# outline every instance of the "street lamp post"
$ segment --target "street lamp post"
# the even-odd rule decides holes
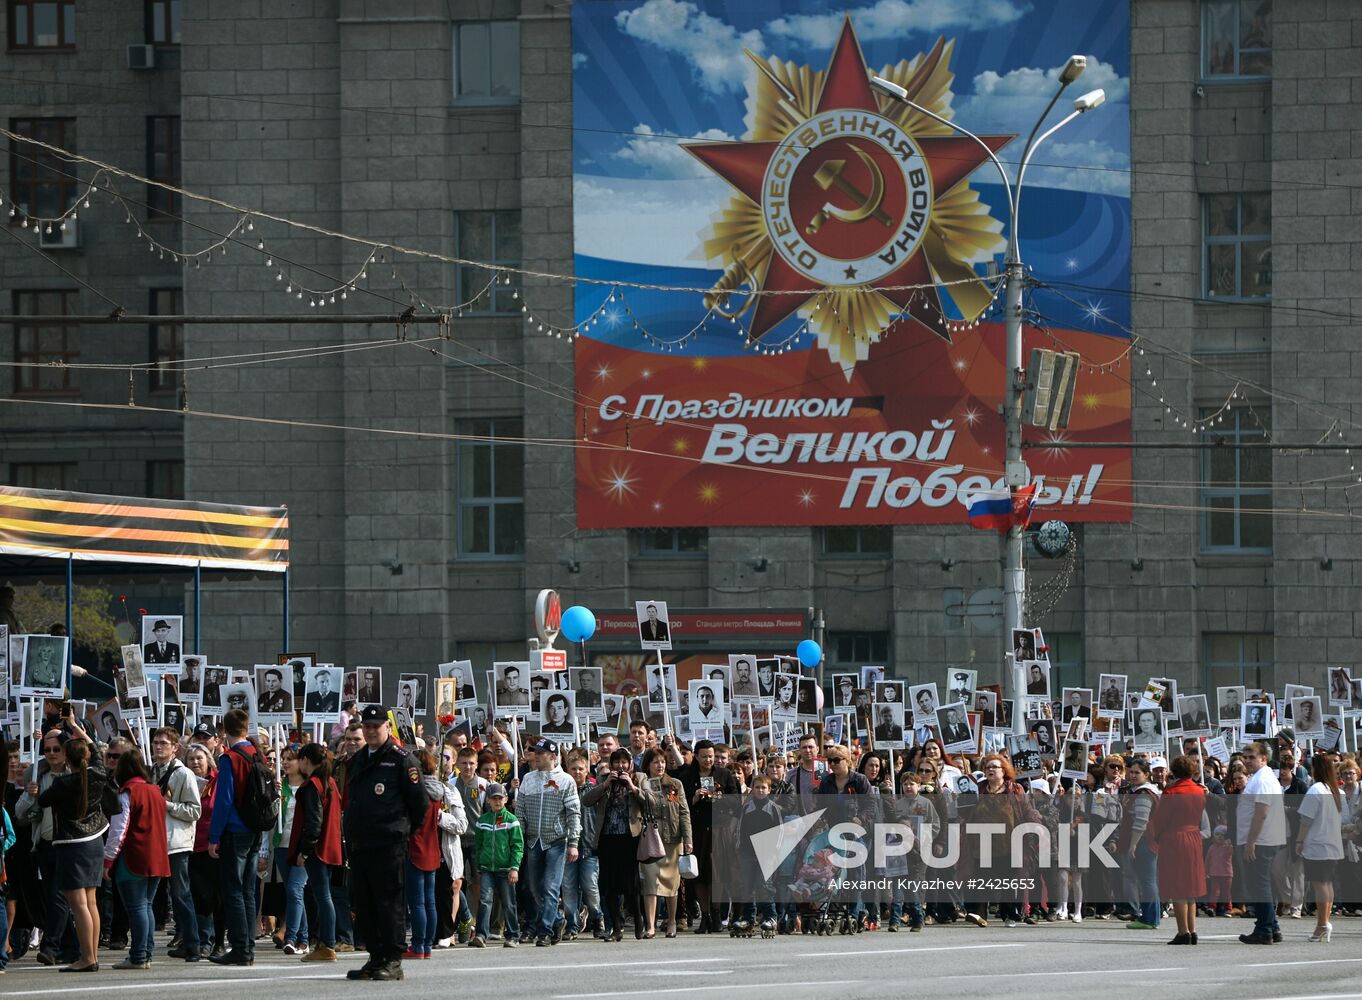
[[[1022,152],[1015,185],[1010,181],[1000,160],[978,135],[910,100],[906,89],[881,77],[871,77],[872,87],[910,106],[918,112],[979,143],[997,169],[1008,201],[1009,231],[1005,262],[1006,376],[1003,410],[1005,425],[1005,483],[1011,490],[1025,486],[1029,480],[1029,471],[1022,456],[1022,421],[1025,378],[1022,338],[1022,297],[1025,273],[1019,249],[1019,221],[1020,197],[1026,169],[1032,154],[1050,136],[1081,115],[1105,102],[1105,92],[1097,88],[1074,101],[1074,111],[1037,137],[1044,122],[1066,88],[1081,75],[1087,65],[1085,56],[1072,55],[1058,76],[1058,88],[1033,127]],[[1023,551],[1024,531],[1020,526],[1012,526],[1003,537],[1003,662],[1008,662],[1013,629],[1023,627],[1026,574]],[[1025,721],[1021,706],[1025,688],[1021,665],[1013,661],[1010,673],[1014,733],[1025,733]]]

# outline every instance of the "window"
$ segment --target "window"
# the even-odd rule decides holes
[[[1272,491],[1272,451],[1264,448],[1240,448],[1238,443],[1267,441],[1271,418],[1246,409],[1232,409],[1224,415],[1224,423],[1210,424],[1201,431],[1204,440],[1224,440],[1223,445],[1201,449],[1202,552],[1271,553],[1272,547]]]
[[[52,218],[62,215],[73,206],[78,193],[74,166],[50,152],[30,143],[11,140],[10,149],[11,204],[22,215]],[[27,118],[11,120],[11,131],[72,152],[76,150],[76,120],[72,118]]]
[[[459,440],[457,447],[458,511],[458,555],[470,558],[519,558],[524,552],[523,476],[524,448],[518,439],[522,436],[522,420],[518,417],[460,421],[459,432],[469,438]]]
[[[175,46],[180,44],[180,24],[181,0],[147,0],[145,5],[146,13],[146,38],[148,43],[160,46]]]
[[[462,259],[518,267],[522,260],[521,221],[519,210],[501,211],[471,211],[456,213],[456,255]],[[464,312],[488,314],[518,314],[521,310],[515,285],[504,284],[495,272],[477,266],[459,265],[457,269],[458,302],[464,303]]]
[[[888,526],[829,526],[821,529],[821,551],[824,556],[890,556],[892,545],[892,528]]]
[[[520,92],[519,38],[518,23],[514,21],[461,22],[454,25],[453,75],[455,100],[465,102],[508,103],[518,99]]]
[[[1206,0],[1202,6],[1203,77],[1210,81],[1269,77],[1272,69],[1271,34],[1272,0]]]
[[[661,528],[659,529],[643,529],[637,532],[639,555],[645,557],[664,558],[668,557],[699,558],[704,556],[707,550],[707,528]]]
[[[1052,697],[1056,700],[1060,698],[1063,687],[1080,687],[1091,686],[1084,683],[1083,650],[1081,633],[1051,632],[1047,630],[1044,635],[1048,648],[1048,657],[1051,664],[1051,687]]]
[[[1269,634],[1227,634],[1204,634],[1203,641],[1206,680],[1204,688],[1213,698],[1217,687],[1243,685],[1247,687],[1275,690],[1275,672],[1273,662],[1273,636]]]
[[[184,463],[180,460],[151,460],[146,462],[146,496],[154,498],[177,499],[184,499]]]
[[[1207,298],[1242,299],[1264,299],[1271,295],[1271,196],[1267,193],[1203,195],[1204,239],[1204,291]]]
[[[147,176],[153,180],[179,187],[181,183],[181,120],[179,116],[152,116],[147,118]],[[148,222],[161,218],[177,218],[181,211],[181,196],[177,193],[155,185],[147,185]]]
[[[56,394],[73,393],[78,390],[77,371],[68,367],[47,367],[54,364],[69,365],[80,358],[76,343],[77,326],[63,321],[61,317],[76,314],[79,293],[75,290],[60,291],[15,291],[13,300],[15,314],[35,317],[34,322],[15,325],[15,394]]]
[[[174,391],[177,387],[179,370],[175,365],[183,356],[183,326],[177,322],[153,324],[150,328],[150,361],[156,366],[149,370],[149,389],[154,392]],[[150,296],[150,312],[155,315],[175,316],[182,315],[182,289],[177,288],[151,289]]]
[[[868,631],[864,632],[828,632],[827,639],[828,659],[831,665],[841,668],[857,667],[865,665],[876,665],[889,666],[889,633],[885,631]]]
[[[9,49],[13,51],[33,51],[37,50],[70,51],[75,50],[75,0],[8,0],[8,27]]]
[[[42,463],[13,463],[10,467],[11,484],[21,488],[46,490],[73,491],[76,487],[78,466],[76,462],[44,462]]]

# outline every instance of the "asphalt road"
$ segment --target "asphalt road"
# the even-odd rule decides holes
[[[50,997],[69,993],[116,998],[127,995],[205,997],[230,991],[238,997],[303,1000],[354,995],[368,999],[387,991],[405,997],[483,996],[504,1000],[582,1000],[594,997],[634,998],[658,995],[749,1000],[849,997],[1016,997],[1020,991],[1033,995],[1122,993],[1168,1000],[1338,1000],[1362,998],[1362,919],[1338,919],[1332,945],[1308,944],[1311,920],[1283,921],[1284,944],[1252,948],[1236,941],[1252,922],[1228,918],[1201,921],[1199,947],[1167,947],[1172,925],[1153,933],[1130,931],[1113,922],[977,928],[966,925],[930,927],[920,934],[876,932],[853,937],[790,936],[767,940],[681,934],[677,939],[609,944],[585,940],[543,949],[438,950],[431,960],[405,963],[406,980],[399,984],[346,982],[343,974],[364,958],[347,954],[334,966],[305,965],[270,948],[252,968],[235,970],[158,958],[148,972],[102,970],[97,975],[74,977],[37,965],[28,955],[0,979],[0,997]],[[121,956],[104,951],[100,960],[110,966]]]

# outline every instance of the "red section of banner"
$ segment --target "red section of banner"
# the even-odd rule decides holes
[[[672,636],[676,644],[684,646],[687,640],[719,636],[795,643],[808,636],[807,612],[800,610],[776,611],[761,609],[715,609],[681,610],[669,607],[668,614]],[[595,639],[628,636],[637,641],[639,630],[634,610],[595,610],[597,624]]]
[[[577,447],[578,527],[966,523],[965,496],[1001,482],[1004,438],[1000,407],[1006,375],[1003,360],[1005,332],[1001,324],[985,324],[956,334],[953,344],[915,324],[898,323],[847,373],[818,348],[771,356],[710,357],[655,353],[614,346],[583,336],[576,343],[576,389],[590,404],[576,422],[588,439]],[[1067,449],[1067,442],[1130,440],[1130,368],[1124,340],[1078,331],[1058,331],[1053,340],[1028,329],[1025,346],[1078,351],[1083,357],[1068,428],[1054,432],[1027,427],[1025,439],[1043,445],[1024,453],[1034,477],[1042,478],[1033,519],[1118,522],[1130,519],[1130,449]]]

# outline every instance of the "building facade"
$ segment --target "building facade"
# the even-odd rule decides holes
[[[193,254],[244,221],[235,211],[122,183],[132,216],[100,196],[80,218],[80,248],[49,251],[70,276],[12,240],[0,252],[12,312],[44,317],[0,338],[6,360],[108,362],[110,370],[9,369],[13,399],[126,404],[128,363],[210,358],[177,374],[137,373],[133,409],[75,409],[18,403],[0,408],[0,472],[18,485],[290,506],[292,542],[288,644],[337,663],[423,668],[453,657],[521,658],[537,590],[557,586],[567,602],[620,609],[646,596],[687,608],[821,608],[829,668],[884,662],[901,678],[937,678],[946,664],[973,664],[993,680],[1000,646],[1000,554],[994,535],[965,527],[576,530],[572,450],[521,442],[574,437],[571,345],[526,330],[519,298],[554,323],[571,323],[572,286],[535,277],[506,288],[485,270],[392,255],[258,218],[213,259],[163,260],[138,232]],[[1362,652],[1354,575],[1362,572],[1362,539],[1347,487],[1361,483],[1349,452],[1232,446],[1360,441],[1351,408],[1362,391],[1353,326],[1362,295],[1362,14],[1343,0],[1248,5],[1218,0],[1134,0],[1130,81],[1133,327],[1162,350],[1132,357],[1135,487],[1130,523],[1082,526],[1072,558],[1030,560],[1034,623],[1045,627],[1060,684],[1092,684],[1100,671],[1176,677],[1182,685],[1322,683],[1324,665],[1351,664]],[[537,0],[420,0],[251,0],[35,3],[10,1],[5,111],[10,127],[215,198],[336,232],[554,275],[573,269],[571,5]],[[203,594],[203,650],[220,663],[254,663],[284,647],[277,580],[214,579]],[[64,327],[58,315],[107,313],[110,306],[77,276],[129,311],[197,316],[398,315],[414,304],[459,307],[449,325],[231,323]],[[9,200],[69,198],[76,189],[15,172],[52,169],[11,144]],[[1213,451],[1184,447],[1197,439],[1160,402],[1183,414],[1219,414],[1203,435],[1228,441]],[[131,46],[150,46],[155,68],[137,70]],[[69,41],[59,19],[80,9]]]

